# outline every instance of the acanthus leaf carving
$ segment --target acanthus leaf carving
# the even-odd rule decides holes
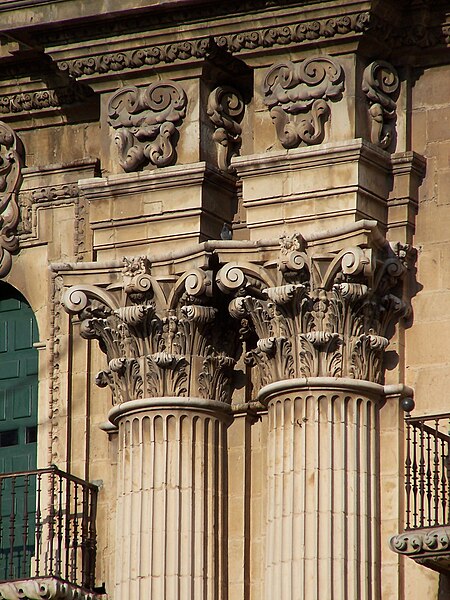
[[[382,148],[388,148],[391,143],[393,138],[396,113],[396,104],[394,97],[399,87],[399,78],[396,70],[389,62],[378,60],[369,64],[364,71],[363,75],[362,88],[369,102],[369,114],[371,122],[371,142]]]
[[[381,245],[377,242],[373,247],[355,246],[332,252],[317,254],[303,247],[302,263],[311,267],[306,270],[301,283],[290,283],[292,271],[280,269],[285,284],[262,289],[263,295],[257,294],[244,282],[232,292],[234,296],[229,304],[229,311],[233,318],[239,319],[246,329],[251,328],[256,339],[256,346],[248,351],[247,362],[258,368],[258,385],[296,377],[345,377],[381,383],[383,376],[383,355],[388,344],[392,325],[398,318],[406,314],[406,304],[397,296],[399,284],[406,270],[398,251],[387,243]],[[234,263],[231,268],[238,270],[240,266]],[[288,251],[293,252],[289,243]]]
[[[108,122],[115,131],[115,139],[119,154],[119,163],[126,172],[139,170],[150,163],[158,167],[163,167],[173,163],[176,157],[174,135],[176,131],[176,126],[180,125],[186,114],[187,100],[186,94],[179,84],[171,81],[153,83],[146,88],[139,88],[130,86],[119,89],[110,99],[108,103]]]
[[[172,396],[181,397],[194,396],[231,403],[232,375],[235,360],[233,354],[237,352],[237,334],[228,331],[229,327],[218,320],[218,308],[212,305],[205,291],[211,284],[208,273],[198,269],[191,270],[172,282],[173,289],[167,301],[157,280],[152,276],[150,263],[145,256],[124,259],[121,281],[106,289],[91,285],[75,286],[65,292],[63,304],[67,312],[80,315],[80,336],[90,339],[97,339],[107,359],[107,367],[96,376],[96,383],[101,387],[110,387],[113,406],[141,398]],[[198,303],[186,304],[193,297]]]
[[[207,106],[207,113],[215,128],[213,135],[213,139],[216,143],[217,147],[217,156],[219,169],[225,172],[232,171],[230,167],[230,162],[232,157],[238,155],[241,143],[241,136],[242,130],[240,123],[244,114],[245,105],[241,93],[236,89],[229,86],[218,86],[209,95]]]
[[[0,278],[5,277],[10,271],[12,264],[12,254],[17,251],[19,242],[17,232],[20,215],[17,196],[21,181],[22,156],[20,150],[20,143],[15,132],[5,123],[0,121]]]
[[[332,99],[336,100],[340,97],[344,88],[344,73],[342,67],[329,56],[313,56],[299,63],[295,63],[288,61],[274,65],[267,73],[263,83],[264,102],[268,106],[279,140],[286,149],[298,147],[301,143],[308,145],[318,144],[323,141],[325,133],[324,126],[330,115],[330,107],[327,101]]]

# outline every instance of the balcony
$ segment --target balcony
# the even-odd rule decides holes
[[[97,490],[95,486],[53,467],[44,469],[0,475],[0,598],[14,599],[41,598],[51,599],[56,598],[87,600],[98,598],[94,588],[95,582],[96,532],[95,526]]]
[[[393,551],[411,558],[417,562],[441,573],[450,573],[450,437],[449,433],[450,421],[450,413],[423,417],[406,417],[405,498],[405,531],[391,539],[390,544]]]

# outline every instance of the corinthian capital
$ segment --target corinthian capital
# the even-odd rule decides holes
[[[209,274],[201,269],[193,269],[185,273],[172,283],[168,292],[151,273],[151,265],[144,256],[125,260],[121,283],[111,290],[89,285],[71,287],[66,292],[62,302],[67,312],[80,316],[82,337],[97,339],[106,356],[107,367],[96,376],[96,383],[101,387],[110,387],[115,405],[134,400],[155,397],[195,397],[227,403],[231,401],[232,376],[235,362],[236,340],[227,320],[229,316],[219,318],[217,309],[212,302],[209,289],[211,283]]]
[[[261,385],[295,377],[345,377],[380,383],[383,377],[382,359],[394,321],[406,313],[407,307],[401,298],[401,280],[406,270],[405,248],[378,242],[372,246],[358,245],[331,252],[317,253],[307,248],[288,248],[297,260],[286,261],[286,241],[283,237],[278,264],[281,285],[259,289],[244,284],[246,277],[237,264],[222,267],[223,272],[232,272],[235,285],[223,286],[224,291],[234,296],[229,306],[230,315],[250,326],[258,340],[254,348],[248,352],[247,360],[259,368]]]

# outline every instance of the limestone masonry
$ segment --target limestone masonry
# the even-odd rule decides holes
[[[443,0],[272,0],[0,0],[0,598],[113,600],[441,600],[450,597],[450,151],[450,4]]]

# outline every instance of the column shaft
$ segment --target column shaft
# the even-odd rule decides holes
[[[143,598],[181,600],[224,600],[226,596],[226,433],[228,418],[213,411],[175,407],[169,408],[156,408],[122,416],[119,422],[119,445],[116,553],[117,557],[115,597],[119,600],[123,598]]]
[[[377,402],[356,392],[306,389],[300,391],[280,394],[269,401],[268,485],[268,513],[266,551],[266,600],[316,600],[321,597],[333,600],[379,600],[379,552],[377,514],[378,510],[377,487],[378,473],[377,448]]]

